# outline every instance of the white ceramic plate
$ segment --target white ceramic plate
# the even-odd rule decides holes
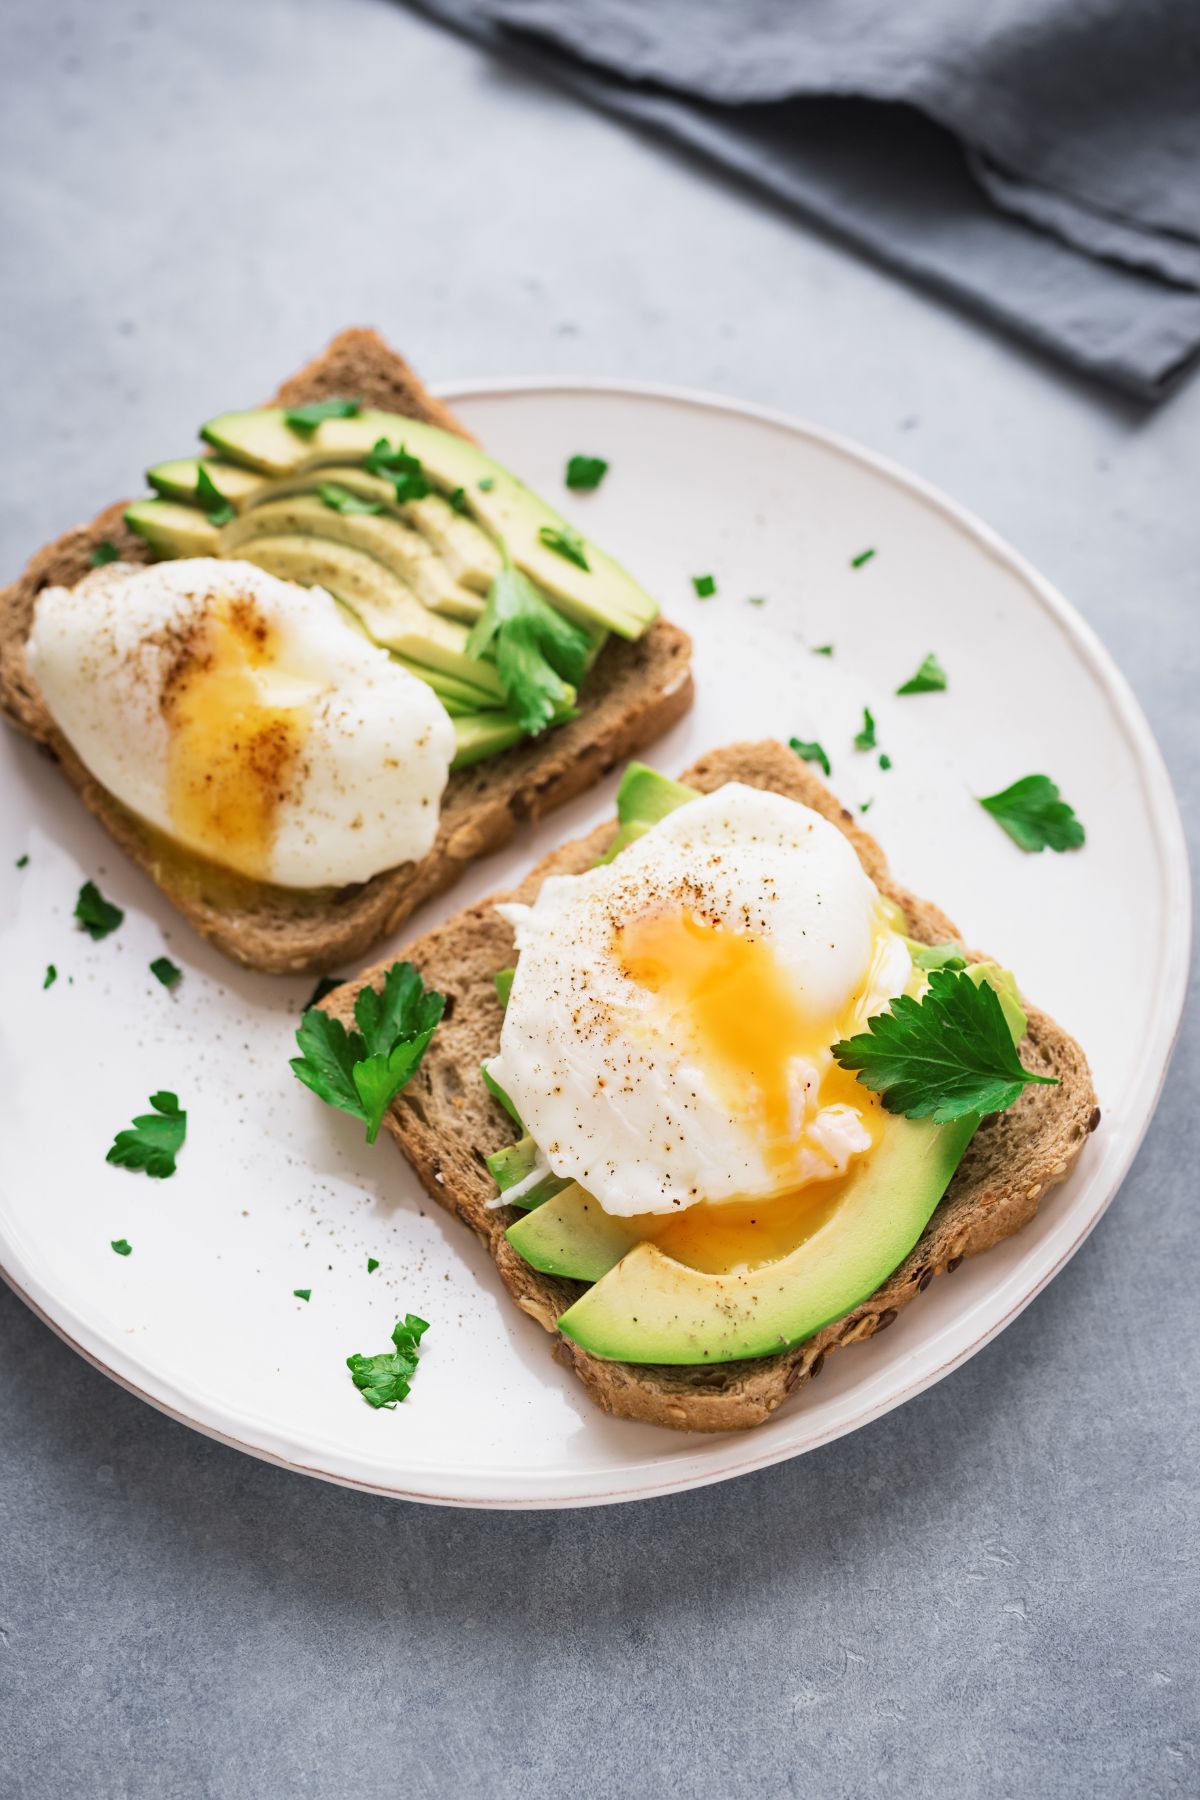
[[[0,1012],[0,1084],[8,1110],[0,1145],[0,1265],[11,1284],[85,1357],[171,1415],[253,1453],[328,1479],[408,1498],[480,1506],[563,1506],[641,1497],[699,1485],[789,1458],[864,1424],[952,1370],[1016,1316],[1080,1245],[1116,1191],[1152,1115],[1182,1009],[1191,906],[1182,829],[1161,758],[1129,689],[1087,626],[1034,571],[958,507],[876,457],[790,419],[697,396],[640,388],[519,382],[454,392],[457,408],[484,441],[627,562],[695,637],[699,700],[689,719],[650,753],[669,772],[712,745],[763,734],[820,738],[833,758],[833,785],[849,805],[873,799],[869,820],[902,880],[937,901],[1086,1046],[1105,1116],[1071,1175],[1021,1235],[934,1285],[883,1337],[830,1359],[822,1379],[755,1432],[714,1437],[676,1434],[604,1418],[551,1359],[549,1338],[512,1306],[475,1239],[430,1204],[390,1143],[366,1150],[359,1128],[300,1089],[286,1069],[296,1017],[311,983],[246,975],[201,943],[118,853],[31,744],[0,732],[0,872],[6,1000]],[[972,799],[1037,770],[1056,778],[1089,829],[1082,854],[1023,856]],[[104,1164],[111,1138],[160,1086],[179,1092],[190,1126],[177,1175],[163,1184]],[[411,1399],[393,1413],[369,1410],[349,1383],[346,1354],[386,1348],[394,1319],[410,1309],[433,1322]],[[403,939],[515,875],[536,855],[610,812],[613,782],[521,839],[413,922]],[[77,887],[90,875],[127,911],[122,929],[95,945],[71,926]],[[561,470],[573,451],[607,455],[612,472],[596,496],[565,495]],[[947,693],[898,700],[893,691],[933,649],[950,675]],[[867,703],[894,768],[851,748]],[[150,960],[166,949],[187,971],[173,995],[147,973]],[[697,601],[689,577],[712,572],[719,594]]]

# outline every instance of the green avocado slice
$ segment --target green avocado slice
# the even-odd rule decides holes
[[[262,499],[222,528],[221,540],[222,555],[237,556],[256,538],[285,535],[319,539],[349,546],[370,556],[411,589],[430,611],[470,623],[482,616],[484,600],[458,583],[423,535],[397,517],[339,512],[318,498],[301,494],[288,497]]]
[[[874,1292],[913,1248],[938,1204],[979,1122],[971,1115],[946,1126],[889,1116],[886,1134],[848,1186],[843,1201],[825,1224],[788,1256],[758,1268],[717,1275],[697,1271],[670,1258],[649,1241],[639,1242],[606,1271],[558,1321],[560,1331],[602,1359],[685,1366],[769,1355],[805,1340]]]
[[[284,409],[272,408],[222,415],[203,426],[201,435],[221,456],[271,476],[291,476],[313,468],[360,462],[382,437],[417,457],[428,480],[445,494],[461,492],[461,502],[496,540],[506,543],[511,560],[537,583],[565,614],[586,625],[610,629],[629,639],[639,638],[657,616],[658,606],[621,566],[592,543],[581,540],[585,568],[547,545],[539,534],[571,531],[558,513],[469,440],[401,415],[367,409],[350,418],[325,420],[310,432],[300,433],[286,425]]]
[[[606,1213],[596,1200],[575,1183],[571,1183],[508,1229],[505,1236],[526,1262],[541,1272],[596,1283],[638,1245],[638,1234],[618,1218]]]
[[[128,526],[150,544],[159,558],[216,557],[220,555],[220,538],[218,528],[196,507],[160,498],[140,500],[126,508],[124,518]]]
[[[537,1159],[537,1148],[531,1136],[525,1135],[515,1143],[486,1157],[487,1165],[501,1194],[509,1198],[508,1191],[527,1179],[533,1173]],[[571,1184],[566,1179],[547,1174],[532,1187],[527,1189],[518,1197],[512,1197],[509,1202],[526,1210],[531,1210],[542,1205]]]
[[[624,771],[617,795],[618,830],[599,864],[611,863],[619,853],[668,814],[687,802],[698,797],[698,791],[663,775],[643,763],[631,762]]]

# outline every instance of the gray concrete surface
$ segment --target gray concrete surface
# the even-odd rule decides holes
[[[604,1512],[490,1516],[390,1505],[275,1472],[162,1419],[82,1364],[6,1292],[0,1294],[0,1789],[14,1800],[134,1797],[616,1796],[1158,1796],[1198,1793],[1196,1218],[1200,1036],[1191,1017],[1153,1130],[1110,1217],[1049,1292],[967,1368],[870,1430],[789,1466],[706,1492]],[[22,0],[10,8],[4,43],[0,567],[109,498],[151,445],[298,362],[344,321],[377,322],[433,377],[535,371],[610,373],[703,385],[807,413],[903,459],[986,515],[1074,598],[1134,680],[1195,823],[1198,385],[1144,417],[947,313],[706,172],[506,73],[384,0],[211,0],[200,6]]]

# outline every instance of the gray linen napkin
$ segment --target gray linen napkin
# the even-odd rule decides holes
[[[708,155],[902,272],[1089,373],[1146,401],[1162,398],[1200,348],[1200,0],[856,0],[415,0],[427,13],[613,111]]]

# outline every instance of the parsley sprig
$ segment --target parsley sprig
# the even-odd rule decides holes
[[[296,1038],[302,1054],[289,1063],[298,1079],[326,1102],[365,1123],[368,1144],[375,1141],[387,1107],[416,1071],[443,1013],[444,996],[426,988],[413,964],[399,961],[389,968],[381,992],[366,986],[357,995],[353,1009],[358,1031],[349,1031],[340,1020],[314,1006],[304,1012]]]
[[[903,993],[892,1000],[888,1009],[869,1020],[866,1031],[833,1044],[833,1056],[841,1067],[857,1071],[862,1084],[880,1094],[886,1111],[944,1124],[971,1114],[996,1112],[1011,1106],[1028,1084],[1055,1084],[1056,1078],[1036,1074],[1022,1066],[998,996],[987,980],[976,983],[967,972],[944,968],[931,970],[928,989],[920,1000]]]
[[[1085,830],[1071,806],[1062,799],[1057,785],[1045,775],[1033,774],[1020,779],[1005,789],[989,797],[980,797],[979,802],[997,821],[1019,847],[1028,852],[1041,852],[1045,847],[1060,852],[1081,847],[1085,841]]]
[[[524,574],[507,561],[490,584],[486,609],[474,626],[466,644],[467,655],[494,660],[510,706],[525,731],[534,735],[569,713],[579,684],[586,673],[589,641],[585,632],[557,612],[542,596]]]
[[[363,460],[363,467],[369,472],[392,482],[397,503],[402,504],[426,498],[434,491],[424,472],[419,458],[409,453],[402,444],[391,445],[386,438],[379,438]]]
[[[397,1322],[392,1334],[393,1351],[367,1356],[357,1353],[346,1359],[354,1384],[371,1407],[391,1410],[410,1393],[410,1378],[415,1372],[419,1363],[418,1347],[422,1336],[429,1327],[428,1322],[413,1314],[407,1314],[404,1320]]]
[[[165,1179],[175,1173],[177,1155],[185,1141],[187,1114],[179,1106],[175,1093],[163,1090],[151,1095],[149,1103],[155,1112],[134,1116],[132,1128],[118,1132],[106,1158],[109,1163],[145,1173],[154,1178]]]

